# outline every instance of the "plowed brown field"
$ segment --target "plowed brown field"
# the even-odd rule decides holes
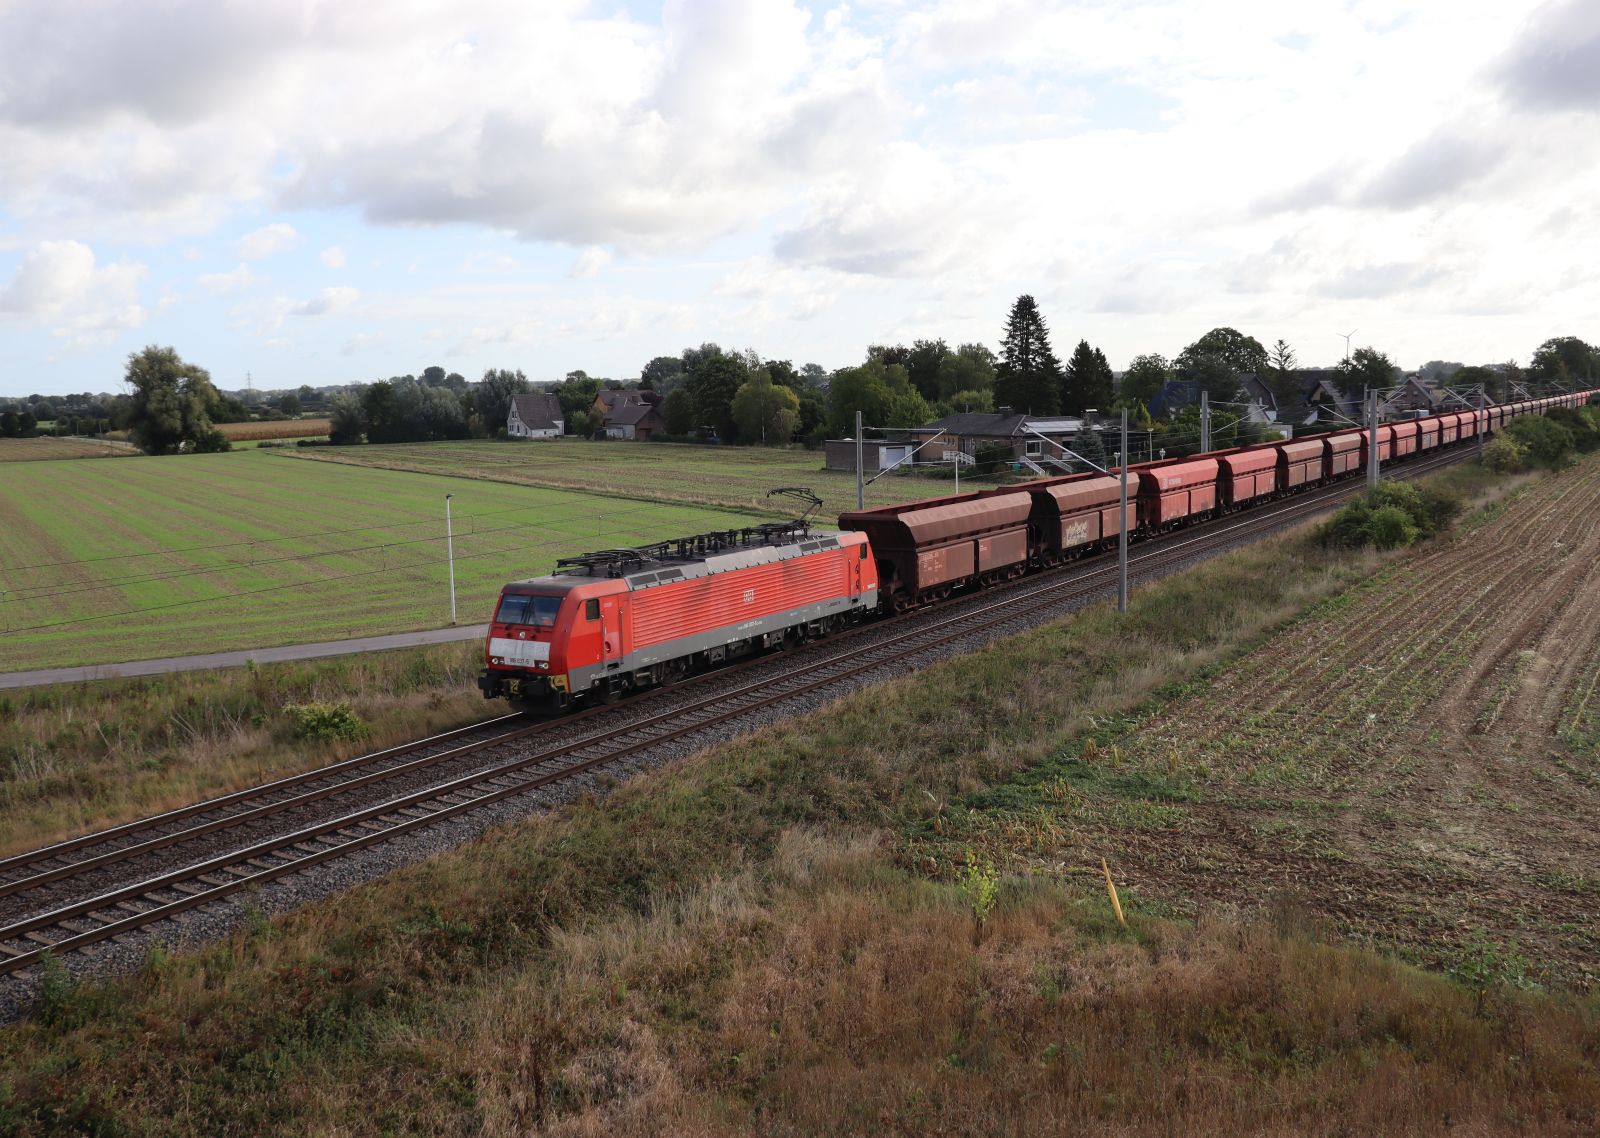
[[[1197,693],[1144,723],[1110,755],[1095,755],[1088,778],[1062,781],[1061,796],[1079,801],[1071,837],[1089,853],[1108,852],[1141,896],[1189,913],[1211,901],[1254,905],[1280,897],[1343,932],[1429,963],[1588,986],[1600,976],[1600,458],[1534,483],[1481,524],[1406,558],[1288,629]]]

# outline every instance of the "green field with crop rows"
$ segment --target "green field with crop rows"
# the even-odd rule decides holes
[[[704,506],[663,504],[565,490],[294,459],[286,452],[252,450],[241,453],[100,461],[11,462],[0,477],[0,671],[95,663],[341,638],[446,626],[450,615],[444,535],[444,495],[452,492],[459,623],[480,623],[504,581],[548,572],[561,555],[746,524],[750,516]]]

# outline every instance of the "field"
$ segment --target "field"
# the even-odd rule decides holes
[[[17,464],[0,486],[0,670],[83,664],[328,639],[445,626],[450,616],[444,532],[444,496],[453,493],[458,610],[462,624],[484,621],[493,596],[505,580],[548,572],[560,555],[745,523],[748,519],[722,511],[344,465],[293,461],[277,451],[137,459],[116,463],[44,462]]]
[[[1519,983],[1600,984],[1600,842],[1593,823],[1600,771],[1600,464],[1594,457],[1580,467],[1544,479],[1502,503],[1474,528],[1401,562],[1326,604],[1201,689],[1147,719],[1105,732],[1096,744],[1070,750],[994,799],[1007,807],[985,824],[989,833],[1043,810],[1050,819],[1046,859],[1078,858],[1094,850],[1115,850],[1128,883],[1167,911],[1191,915],[1211,905],[1250,905],[1274,895],[1344,935],[1462,975],[1487,971]],[[962,835],[982,845],[986,833]]]
[[[856,508],[855,473],[824,471],[821,451],[651,443],[562,440],[502,443],[482,441],[306,449],[295,456],[305,459],[480,478],[526,485],[583,490],[667,502],[714,505],[789,514],[790,500],[766,498],[767,491],[780,486],[808,486],[825,501],[817,516],[831,525],[842,511]],[[953,482],[891,474],[866,487],[867,504],[877,505],[953,493]],[[973,484],[992,487],[993,481]]]
[[[1246,780],[1228,766],[1226,695],[1265,705],[1253,677],[1309,713],[1259,752],[1314,762],[1298,738],[1326,715],[1316,701],[1393,686],[1394,665],[1368,677],[1347,662],[1382,663],[1339,639],[1388,601],[1395,619],[1437,585],[1469,602],[1464,656],[1428,703],[1399,696],[1426,743],[1424,716],[1452,707],[1445,693],[1499,690],[1489,644],[1534,651],[1533,675],[1551,628],[1506,628],[1472,602],[1486,576],[1455,567],[1493,561],[1513,581],[1595,564],[1586,545],[1570,557],[1525,539],[1560,539],[1556,505],[1576,506],[1600,478],[1600,462],[1539,482],[1446,549],[1410,555],[1328,554],[1302,536],[1259,545],[1137,592],[1125,616],[1106,607],[842,700],[825,712],[738,739],[282,920],[259,919],[213,950],[173,957],[153,952],[142,975],[105,987],[75,989],[58,977],[28,1024],[0,1031],[0,1112],[20,1133],[1592,1134],[1600,1117],[1600,1028],[1581,971],[1547,963],[1539,940],[1516,949],[1499,936],[1502,915],[1535,925],[1583,893],[1486,848],[1458,865],[1460,901],[1433,893],[1484,932],[1456,953],[1450,933],[1428,926],[1444,951],[1434,972],[1362,947],[1371,939],[1408,949],[1407,882],[1361,851],[1317,857],[1311,833],[1298,852],[1276,827],[1253,845],[1239,827],[1210,838],[1202,827],[1235,816],[1245,829],[1269,808],[1273,818],[1322,822],[1331,812],[1290,802],[1264,808],[1258,800],[1326,796],[1334,782]],[[1499,808],[1525,830],[1522,849],[1558,846],[1592,813],[1592,786],[1553,764],[1593,767],[1582,738],[1544,735],[1525,721],[1511,777],[1480,810],[1466,798],[1464,841],[1442,828],[1416,831],[1457,851],[1489,837],[1482,815]],[[1338,784],[1350,818],[1379,810],[1397,776],[1380,762],[1345,766]],[[1573,696],[1532,701],[1544,723],[1588,722],[1583,691],[1592,651],[1544,689]],[[1469,761],[1427,748],[1406,780],[1448,793]],[[1114,919],[1100,866],[1108,859],[1127,912],[1127,928]],[[1418,619],[1421,662],[1435,653],[1428,632],[1456,626]],[[1185,756],[1190,731],[1209,749],[1205,767]],[[1224,838],[1247,850],[1282,848],[1276,857],[1242,858]],[[1344,762],[1336,738],[1325,766]]]
[[[234,444],[270,440],[327,437],[331,423],[327,417],[313,418],[308,418],[272,421],[227,423],[217,424],[217,429]]]
[[[124,444],[107,443],[91,439],[71,437],[67,438],[37,437],[25,439],[0,439],[0,462],[7,462],[100,457],[131,456],[139,453],[136,449]]]

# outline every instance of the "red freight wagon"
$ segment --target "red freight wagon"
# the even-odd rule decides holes
[[[1273,494],[1280,488],[1278,481],[1279,452],[1277,447],[1269,444],[1222,452],[1216,456],[1220,465],[1219,487],[1223,505],[1231,507]]]
[[[1438,419],[1430,417],[1418,420],[1419,436],[1418,450],[1423,451],[1439,447],[1440,427]]]
[[[1185,458],[1129,467],[1139,477],[1139,514],[1142,525],[1151,530],[1165,529],[1210,513],[1217,508],[1217,486],[1220,468],[1216,458]]]
[[[1279,444],[1274,448],[1279,454],[1279,483],[1285,490],[1320,481],[1324,475],[1324,445],[1321,437]]]
[[[1378,442],[1378,455],[1380,464],[1390,461],[1394,457],[1395,439],[1393,426],[1381,425],[1377,428]],[[1372,431],[1364,429],[1361,433],[1361,454],[1360,461],[1363,468],[1368,464]]]
[[[1393,452],[1395,457],[1403,457],[1416,453],[1419,431],[1416,421],[1403,421],[1392,424],[1389,428],[1393,434],[1394,440]]]
[[[1118,519],[1121,491],[1117,477],[1087,473],[1028,483],[1025,487],[1032,497],[1030,528],[1046,562],[1050,563],[1119,540],[1122,524]],[[1138,483],[1130,477],[1126,524],[1130,532],[1137,528]]]
[[[1474,409],[1460,413],[1460,438],[1465,439],[1475,437],[1480,433],[1479,423],[1487,413]]]
[[[556,575],[513,582],[503,588],[490,627],[479,685],[486,698],[504,696],[523,706],[556,711],[580,697],[607,699],[631,689],[661,683],[700,666],[827,631],[875,610],[878,603],[877,569],[863,534],[811,535],[804,527],[783,523],[695,536],[640,549],[610,550],[559,561]]]
[[[1460,415],[1456,414],[1445,414],[1437,417],[1439,424],[1440,435],[1439,444],[1443,446],[1455,443],[1459,438]]]
[[[1332,479],[1358,469],[1362,458],[1361,450],[1363,432],[1359,430],[1349,430],[1324,436],[1324,477]]]
[[[1027,525],[1033,498],[1022,490],[992,490],[841,514],[840,528],[866,533],[878,565],[880,581],[897,608],[946,594],[952,588],[976,579],[993,580],[1025,570],[1029,555]]]

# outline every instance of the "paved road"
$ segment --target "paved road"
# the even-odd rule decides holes
[[[16,688],[121,677],[143,676],[241,666],[251,661],[262,663],[308,659],[477,639],[486,636],[487,624],[334,641],[88,666],[58,668],[0,674],[0,689]]]

